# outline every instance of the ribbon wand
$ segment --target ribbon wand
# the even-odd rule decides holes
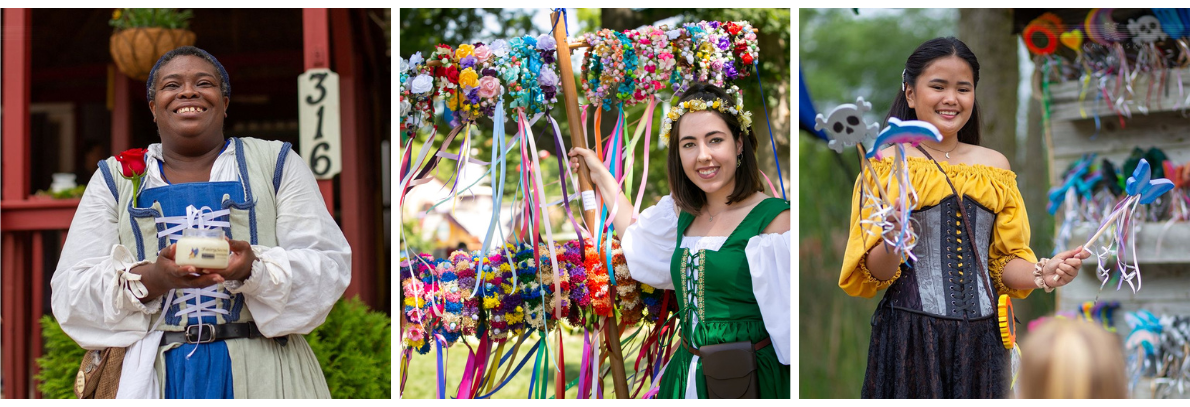
[[[1131,247],[1123,242],[1134,213],[1140,204],[1151,204],[1159,197],[1173,189],[1174,185],[1172,181],[1163,178],[1151,179],[1151,169],[1147,160],[1141,159],[1133,172],[1132,176],[1128,178],[1125,191],[1129,197],[1118,204],[1109,217],[1105,219],[1095,234],[1081,247],[1086,251],[1107,230],[1109,225],[1117,224],[1117,232],[1115,238],[1108,246],[1104,247],[1103,255],[1096,253],[1099,258],[1097,273],[1103,277],[1106,285],[1107,276],[1110,272],[1103,265],[1102,256],[1107,254],[1118,242],[1117,255],[1117,261],[1123,275],[1120,284],[1127,280],[1131,286],[1131,278],[1134,274],[1138,279],[1138,284],[1134,289],[1134,293],[1139,287],[1139,269],[1137,260],[1133,255],[1133,265],[1122,264],[1129,250],[1134,251],[1135,241]],[[1126,272],[1130,267],[1133,273]]]

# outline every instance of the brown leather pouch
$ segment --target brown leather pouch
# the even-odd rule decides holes
[[[758,398],[758,388],[757,365],[754,345],[749,341],[735,342],[703,346],[698,349],[700,355],[708,397],[722,399]]]
[[[114,399],[118,388],[122,369],[123,360],[126,352],[126,348],[107,348],[102,350],[88,350],[84,356],[77,375],[74,389],[76,397],[83,399]]]

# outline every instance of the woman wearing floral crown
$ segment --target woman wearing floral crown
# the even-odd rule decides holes
[[[322,323],[350,281],[350,247],[327,210],[310,170],[286,143],[224,136],[223,124],[230,100],[230,85],[226,69],[208,52],[187,45],[162,55],[147,80],[147,98],[162,142],[101,161],[78,207],[52,281],[52,309],[64,331],[85,349],[127,348],[122,359],[106,363],[123,363],[116,394],[95,395],[122,398],[330,398],[330,393],[318,362],[303,336]],[[191,253],[178,250],[178,239],[194,229],[206,229],[227,240],[229,254],[226,268],[206,269],[177,263]]]
[[[751,115],[743,110],[742,97],[734,86],[729,90],[705,83],[694,83],[666,116],[661,133],[661,145],[671,144],[667,160],[668,181],[671,193],[633,219],[627,198],[597,156],[588,149],[574,148],[570,154],[575,170],[580,156],[590,169],[592,181],[603,197],[616,197],[620,209],[612,222],[622,234],[624,253],[633,279],[657,288],[676,289],[681,313],[681,345],[665,368],[657,398],[790,398],[790,259],[790,202],[763,194],[755,153],[757,142],[751,131]]]

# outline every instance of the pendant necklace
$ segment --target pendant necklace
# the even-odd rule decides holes
[[[920,144],[926,147],[936,151],[945,153],[945,157],[949,160],[950,159],[949,152],[956,150],[960,143],[956,142],[955,146],[950,149],[949,151],[945,151],[934,148],[924,144]]]

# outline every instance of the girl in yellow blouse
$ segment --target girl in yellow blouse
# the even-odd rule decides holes
[[[879,230],[872,231],[858,221],[869,216],[861,201],[859,182],[874,183],[870,177],[857,180],[852,206],[851,230],[838,285],[850,295],[870,298],[881,290],[887,290],[873,316],[867,371],[861,395],[866,398],[995,398],[1008,396],[1010,355],[1001,342],[995,298],[1002,294],[1024,299],[1035,287],[1048,290],[1068,284],[1077,274],[1083,260],[1091,254],[1079,248],[1039,261],[1028,245],[1030,236],[1028,219],[1015,177],[1004,154],[980,146],[979,110],[974,96],[980,67],[975,56],[963,42],[950,37],[930,40],[918,47],[906,61],[902,87],[887,117],[926,121],[937,127],[944,139],[940,142],[926,141],[922,143],[931,158],[916,149],[907,148],[909,179],[920,197],[907,225],[896,225],[885,234],[892,237],[906,226],[919,235],[912,251],[917,261],[901,262],[906,255],[881,242]],[[893,168],[891,147],[880,161],[871,162],[880,179],[885,179]],[[887,187],[894,196],[898,193],[895,184]]]

